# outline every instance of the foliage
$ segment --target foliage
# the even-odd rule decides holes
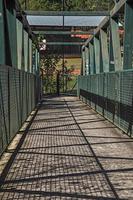
[[[45,51],[45,53],[41,58],[41,65],[43,70],[44,76],[45,74],[44,79],[45,91],[51,93],[57,92],[56,91],[56,81],[57,65],[59,65],[60,57],[51,53],[50,52],[50,55],[48,51]],[[109,10],[113,5],[113,0],[64,0],[64,9],[67,11],[84,11]],[[19,0],[23,9],[32,10],[36,10],[55,11],[61,11],[63,8],[63,0]],[[66,67],[66,71],[69,75],[74,70],[74,66],[71,66],[70,69],[67,69]],[[40,43],[41,42],[43,38],[39,37],[40,38],[37,38],[36,44]],[[73,85],[73,80],[68,80],[70,83],[71,84]],[[60,74],[62,73],[60,70]],[[25,4],[26,1],[26,6]]]
[[[56,73],[57,64],[59,63],[60,59],[60,55],[55,55],[47,53],[47,50],[46,52],[41,58],[41,65],[43,69],[45,74],[47,74],[49,76],[54,73]]]
[[[114,0],[64,0],[65,4],[65,10],[71,10],[73,11],[80,10],[78,11],[83,10],[81,11],[86,10],[86,11],[88,10],[92,11],[93,10],[107,10],[113,7]],[[27,9],[30,10],[46,10],[57,11],[62,10],[63,4],[63,0],[27,0],[26,3]],[[25,0],[19,0],[21,4],[23,9],[25,9]]]
[[[44,76],[43,77],[43,83],[45,86],[44,90],[45,90],[46,93],[55,93],[56,91],[56,82],[57,70],[57,66],[60,60],[60,55],[53,55],[48,53],[50,52],[46,51],[45,52],[45,53],[41,55],[41,67],[43,71]]]

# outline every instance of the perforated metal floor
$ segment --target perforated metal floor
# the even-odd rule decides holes
[[[112,200],[116,199],[131,200],[133,199],[133,140],[119,132],[113,125],[82,103],[77,98],[71,97],[62,97],[58,98],[51,98],[44,100],[29,130],[23,143],[16,156],[0,189],[0,200],[41,200],[45,199],[58,200],[71,200],[83,199],[102,200]]]

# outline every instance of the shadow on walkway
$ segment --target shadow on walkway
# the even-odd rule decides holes
[[[124,200],[129,200],[133,199],[133,150],[132,139],[125,135],[122,135],[119,130],[106,120],[82,103],[75,97],[55,97],[51,98],[48,98],[43,101],[41,107],[38,112],[28,131],[19,145],[12,157],[12,162],[8,164],[1,179],[0,192],[0,200],[9,200],[29,200],[52,199],[68,200],[70,199],[77,200],[75,199],[113,200],[117,199]],[[14,149],[10,149],[8,153],[14,152]]]

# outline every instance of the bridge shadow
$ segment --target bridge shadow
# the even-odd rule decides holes
[[[5,200],[10,198],[11,200],[18,199],[64,199],[75,199],[116,200],[114,199],[126,200],[131,197],[133,185],[131,184],[128,188],[123,185],[127,180],[127,175],[129,175],[129,183],[132,179],[133,168],[128,163],[133,161],[133,157],[127,154],[127,156],[123,156],[120,154],[107,155],[100,152],[103,145],[114,144],[118,146],[121,144],[132,143],[132,140],[118,135],[104,135],[107,130],[115,130],[116,128],[110,124],[106,126],[105,121],[97,118],[96,120],[92,118],[87,120],[87,116],[94,115],[88,111],[88,115],[79,113],[78,116],[75,110],[82,112],[87,109],[80,110],[78,106],[73,105],[77,101],[63,101],[63,105],[59,110],[56,101],[54,105],[54,97],[52,100],[53,104],[45,107],[45,100],[43,103],[30,127],[29,127],[20,143],[16,149],[11,149],[6,152],[12,153],[12,158],[9,162],[1,177],[0,188],[0,199]],[[93,122],[97,124],[97,127],[86,128],[86,124],[93,124]],[[92,134],[95,130],[100,133],[101,129],[103,134],[103,135],[98,134],[98,135]],[[112,166],[105,166],[106,162],[113,163]],[[77,116],[83,121],[79,123],[76,119]],[[126,190],[129,192],[129,196],[124,195]],[[54,108],[58,110],[57,112],[51,112]],[[41,113],[43,119],[39,117]],[[81,118],[85,116],[85,120]],[[64,116],[62,119],[62,112]],[[69,112],[70,117],[67,116]],[[70,107],[69,104],[73,104]]]

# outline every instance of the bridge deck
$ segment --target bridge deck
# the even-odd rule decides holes
[[[44,101],[35,118],[24,140],[22,145],[18,151],[3,183],[1,184],[0,195],[1,200],[40,200],[47,199],[45,200],[71,199],[75,200],[80,199],[110,200],[117,199],[133,200],[133,140],[122,134],[117,128],[84,104],[74,97],[61,97],[59,98],[50,98]]]

